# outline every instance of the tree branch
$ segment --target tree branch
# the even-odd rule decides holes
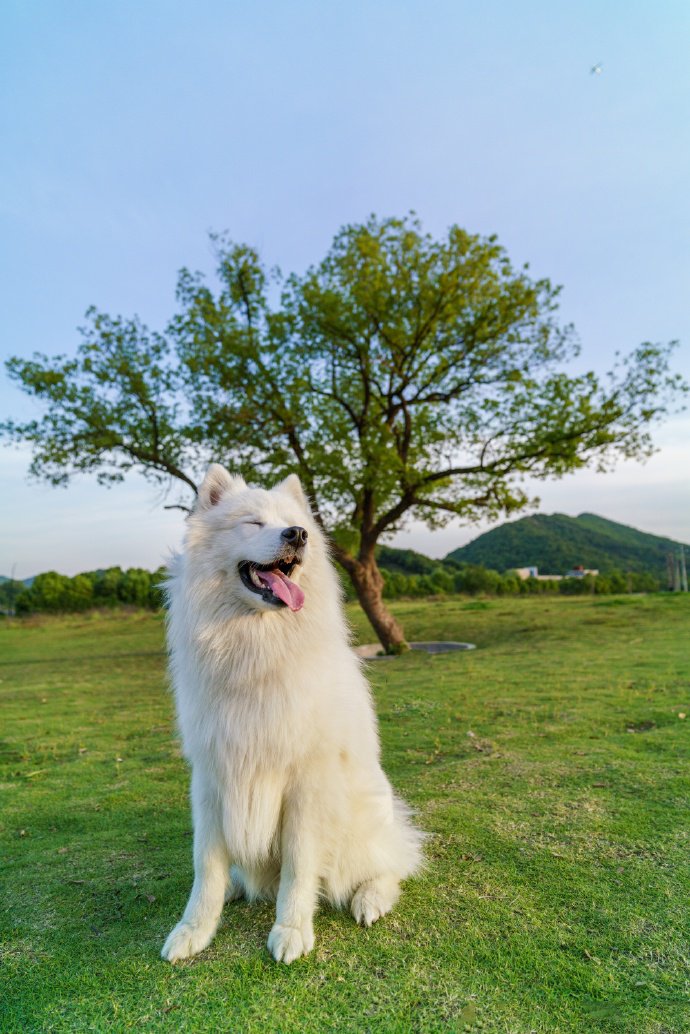
[[[164,505],[163,510],[169,510],[178,509],[188,514],[192,513],[192,509],[181,504],[167,504],[169,505]]]

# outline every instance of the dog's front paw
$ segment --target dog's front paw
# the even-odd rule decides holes
[[[196,955],[209,945],[215,932],[215,926],[195,926],[182,921],[170,933],[161,951],[162,958],[172,963]]]
[[[276,961],[288,964],[311,951],[314,944],[314,936],[311,923],[305,924],[300,928],[283,925],[276,923],[271,930],[268,940],[268,948]]]

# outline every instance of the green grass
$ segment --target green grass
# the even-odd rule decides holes
[[[165,688],[162,620],[152,615],[88,616],[0,624],[2,931],[0,971],[0,1029],[3,1033],[41,1031],[421,1032],[479,1030],[486,1032],[687,1032],[690,1028],[690,767],[690,597],[603,599],[552,598],[486,601],[483,608],[461,600],[393,604],[411,639],[462,639],[478,643],[476,652],[431,656],[415,653],[371,664],[387,771],[430,834],[427,872],[408,884],[397,909],[369,931],[358,929],[347,915],[324,909],[316,920],[317,945],[311,956],[288,967],[275,964],[264,949],[273,914],[269,906],[228,905],[215,943],[197,959],[174,968],[159,959],[160,946],[185,904],[192,875],[186,772],[175,738],[171,700]],[[358,610],[350,613],[360,638],[371,640]]]

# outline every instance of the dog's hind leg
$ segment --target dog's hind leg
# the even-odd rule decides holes
[[[397,877],[389,874],[380,876],[366,881],[360,885],[353,896],[351,903],[351,912],[356,921],[367,928],[392,909],[397,901],[400,893],[399,881]]]
[[[172,962],[193,956],[208,946],[216,932],[221,914],[229,878],[230,858],[223,833],[218,800],[205,785],[202,773],[192,772],[192,808],[194,824],[194,881],[189,900],[181,920],[168,936],[161,953],[163,958]]]
[[[240,872],[236,866],[232,866],[224,895],[224,900],[226,903],[242,899],[246,896],[246,889]]]

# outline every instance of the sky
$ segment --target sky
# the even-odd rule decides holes
[[[515,264],[529,262],[532,274],[562,285],[561,319],[575,324],[582,346],[580,366],[604,373],[617,351],[627,352],[643,341],[681,341],[674,368],[690,378],[690,7],[684,0],[577,3],[386,0],[324,2],[129,0],[95,4],[90,0],[5,0],[0,11],[0,355],[72,353],[85,310],[92,304],[111,314],[134,315],[160,330],[174,310],[175,273],[182,266],[212,271],[208,232],[223,230],[258,247],[267,264],[298,272],[320,259],[343,223],[416,211],[426,229],[439,236],[454,222],[480,234],[496,233]],[[115,564],[155,568],[179,545],[185,528],[180,511],[163,511],[159,494],[136,475],[109,491],[84,476],[65,491],[27,482],[27,451],[0,447],[0,573],[26,577],[51,568],[67,574]],[[685,413],[656,431],[657,455],[645,464],[626,462],[608,476],[585,472],[533,486],[541,512],[592,513],[690,543],[690,418]],[[398,535],[394,543],[440,557],[489,527],[454,525],[433,534],[420,525]],[[0,371],[0,418],[27,419],[41,412]]]

